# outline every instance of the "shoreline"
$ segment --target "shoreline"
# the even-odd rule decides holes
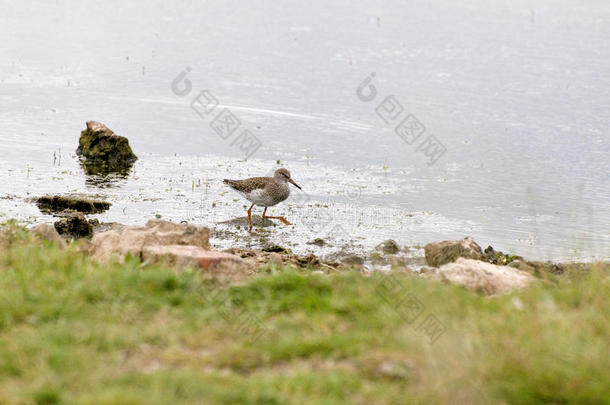
[[[411,274],[425,279],[459,284],[472,291],[488,295],[501,294],[523,288],[536,281],[559,277],[565,273],[597,265],[606,266],[610,263],[602,261],[593,263],[576,262],[562,263],[535,261],[494,250],[490,245],[483,250],[470,236],[459,240],[449,240],[426,244],[422,247],[401,246],[391,239],[383,241],[372,250],[361,253],[341,249],[327,255],[315,254],[316,248],[327,245],[329,241],[319,238],[310,242],[314,253],[304,254],[293,253],[289,247],[279,245],[265,239],[264,235],[257,234],[266,224],[261,223],[262,218],[256,218],[256,232],[251,236],[263,245],[259,248],[234,247],[218,249],[210,244],[210,239],[216,230],[183,222],[177,223],[157,218],[148,221],[144,226],[136,227],[113,223],[100,223],[96,220],[87,220],[83,214],[66,213],[55,225],[41,224],[29,229],[30,233],[64,247],[75,243],[80,251],[99,261],[115,260],[124,261],[126,256],[134,257],[145,263],[161,263],[178,269],[187,268],[199,268],[214,278],[223,279],[228,282],[240,282],[253,276],[287,266],[316,273],[325,274],[356,270],[365,277],[377,274]],[[85,237],[79,237],[78,232],[85,232]]]

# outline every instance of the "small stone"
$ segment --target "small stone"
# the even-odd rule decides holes
[[[413,372],[411,367],[406,364],[401,364],[396,362],[390,361],[385,361],[378,365],[377,371],[378,375],[388,378],[397,379],[401,379],[405,380],[412,376]]]
[[[317,238],[311,241],[307,242],[307,244],[311,245],[322,246],[326,245],[326,241],[324,239],[320,238]]]
[[[535,273],[549,273],[557,275],[560,275],[564,273],[566,269],[566,266],[562,264],[558,264],[550,262],[528,261],[526,264],[532,268]]]
[[[531,273],[535,271],[534,267],[531,266],[524,262],[520,260],[514,260],[508,264],[508,266],[514,268]]]
[[[361,257],[357,255],[349,255],[342,258],[341,259],[341,263],[342,263],[349,266],[354,265],[361,265],[364,263],[364,259]]]
[[[380,250],[384,253],[389,254],[394,254],[398,253],[400,249],[396,242],[392,239],[388,239],[380,244],[374,249],[379,250]]]
[[[422,266],[420,270],[420,274],[434,274],[436,273],[438,269],[437,267],[423,266]]]
[[[384,265],[388,264],[388,258],[385,256],[377,252],[375,252],[370,255],[369,259],[373,265]]]
[[[66,244],[65,240],[62,238],[53,225],[49,224],[40,224],[30,229],[31,233],[40,237],[40,239],[55,243],[60,247],[64,247]]]
[[[406,258],[399,256],[389,256],[388,259],[388,263],[392,266],[405,266],[406,264]]]
[[[508,265],[512,262],[516,260],[524,260],[522,257],[513,255],[504,254],[503,252],[494,250],[492,246],[488,246],[484,251],[481,260],[494,264],[501,265]]]
[[[296,261],[300,266],[305,267],[312,267],[319,266],[320,262],[318,258],[315,255],[312,254],[305,256],[297,256]]]
[[[476,260],[480,260],[482,257],[482,252],[480,247],[471,237],[467,237],[461,240],[445,241],[434,243],[429,243],[424,248],[426,261],[429,266],[438,267],[448,263],[454,262],[458,258],[462,257]]]
[[[268,262],[275,265],[279,267],[283,265],[282,255],[281,255],[278,253],[270,253],[268,257],[267,258]]]

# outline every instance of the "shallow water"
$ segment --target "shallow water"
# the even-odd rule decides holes
[[[271,210],[295,223],[288,227],[278,224],[266,238],[299,252],[370,248],[388,237],[410,246],[471,234],[480,244],[538,259],[576,260],[610,258],[610,139],[607,132],[610,115],[610,3],[599,1],[488,2],[477,0],[461,6],[450,1],[361,3],[312,1],[287,3],[185,2],[170,5],[156,1],[92,4],[59,0],[55,2],[4,3],[0,27],[0,149],[0,182],[5,185],[0,202],[0,216],[32,222],[52,221],[26,199],[46,193],[81,193],[105,198],[114,204],[99,220],[139,224],[154,216],[209,225],[244,215],[247,202],[221,184],[221,179],[264,175],[280,165],[288,167],[306,194],[295,190],[289,200]],[[139,158],[129,178],[100,183],[85,176],[74,155],[80,132],[91,118],[127,137]],[[230,225],[216,225],[221,232],[211,241],[219,247],[263,243]],[[209,126],[218,112],[226,108],[242,123],[238,130],[224,139]],[[394,132],[395,126],[411,113],[426,129],[411,145]],[[212,114],[202,118],[190,106],[205,88],[219,102]],[[432,166],[421,145],[432,134],[446,150]],[[246,150],[237,137],[245,128],[261,142],[258,150]],[[333,241],[331,248],[313,248],[305,242],[319,236]],[[402,107],[377,108],[391,94]],[[370,89],[370,83],[377,95],[369,102]],[[179,76],[188,67],[187,82]],[[360,86],[374,72],[373,81]]]

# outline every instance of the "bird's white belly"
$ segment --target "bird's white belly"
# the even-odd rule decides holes
[[[258,189],[248,193],[241,193],[245,198],[254,204],[260,206],[266,206],[264,207],[272,206],[278,203],[280,201],[274,201],[274,199],[266,193],[263,192],[263,189]]]

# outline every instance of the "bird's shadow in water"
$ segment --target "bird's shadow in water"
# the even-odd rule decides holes
[[[218,222],[218,224],[237,226],[249,227],[249,223],[247,215],[242,217],[237,217],[229,220]],[[264,219],[259,215],[252,215],[252,220],[253,226],[263,227],[267,227],[275,225],[273,221],[268,219]]]

